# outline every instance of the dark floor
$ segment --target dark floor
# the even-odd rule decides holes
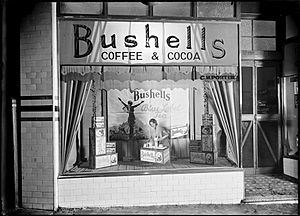
[[[194,168],[204,168],[211,167],[209,168],[220,167],[236,167],[229,161],[226,158],[222,157],[218,157],[217,162],[213,165],[202,164],[196,163],[192,163],[191,164],[190,159],[182,159],[172,160],[172,162],[168,162],[165,164],[154,163],[146,162],[138,160],[130,161],[127,162],[121,161],[118,162],[118,165],[107,167],[96,169],[90,169],[87,162],[84,163],[79,166],[71,168],[65,175],[71,174],[72,175],[78,173],[100,173],[109,171],[116,171],[143,170],[152,170],[171,169]]]

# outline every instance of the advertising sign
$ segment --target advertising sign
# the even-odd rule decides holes
[[[61,64],[74,65],[142,65],[146,64],[157,65],[179,64],[183,65],[238,66],[238,23],[208,21],[186,22],[169,22],[137,21],[105,21],[83,20],[62,20],[59,22],[60,40],[60,58]]]
[[[156,159],[155,161],[155,152],[154,150],[142,149],[140,150],[141,154],[140,153],[141,157],[141,161],[151,162],[155,163]]]
[[[146,90],[140,89],[135,89],[133,92],[128,89],[124,89],[121,91],[114,89],[108,90],[108,118],[109,140],[127,140],[130,133],[130,127],[129,122],[133,121],[132,128],[133,137],[138,140],[141,139],[148,139],[150,134],[149,120],[152,118],[156,119],[160,127],[170,130],[174,128],[172,134],[177,137],[188,134],[189,112],[189,90],[180,88],[170,89],[156,89],[156,86],[153,86],[153,89]],[[128,101],[131,101],[134,108],[132,108],[130,114],[126,108]],[[184,127],[177,127],[182,125]]]

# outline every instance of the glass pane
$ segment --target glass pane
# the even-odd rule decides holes
[[[274,21],[268,21],[254,20],[253,23],[253,35],[256,36],[276,36],[276,28],[275,26],[276,22]]]
[[[274,67],[258,67],[257,70],[257,110],[258,114],[273,114],[278,113],[278,100],[277,95],[276,68]]]
[[[254,38],[253,43],[253,48],[254,50],[269,51],[276,51],[276,39],[274,38]]]
[[[259,13],[261,9],[260,8],[260,2],[256,1],[250,2],[252,1],[245,1],[243,2],[242,0],[241,5],[241,13]]]
[[[191,16],[191,3],[189,2],[160,2],[153,5],[153,16],[172,16],[187,17]]]
[[[241,50],[252,50],[252,38],[248,37],[242,37],[241,40]]]
[[[211,106],[210,100],[204,102],[204,81],[194,83],[195,87],[193,90],[190,82],[182,80],[182,84],[174,86],[174,80],[162,80],[162,66],[132,67],[116,67],[104,66],[102,76],[96,75],[91,78],[91,88],[88,93],[86,104],[79,130],[80,134],[76,138],[68,162],[66,174],[82,173],[99,173],[135,170],[180,169],[212,166],[225,167],[235,166],[230,162],[226,145],[226,136],[216,118],[216,113]],[[62,116],[71,119],[68,110],[70,99],[77,101],[77,94],[83,86],[82,81],[64,82],[65,78],[61,73]],[[176,73],[176,67],[165,67],[164,72]],[[146,73],[151,75],[150,79],[143,80],[137,75],[147,77]],[[204,127],[204,122],[214,125],[214,129],[208,126]],[[129,82],[133,78],[139,85]],[[160,74],[160,79],[156,80],[155,74]],[[75,94],[68,94],[71,87]],[[78,166],[73,167],[74,161],[78,161]],[[209,108],[209,114],[206,114],[206,104]],[[191,133],[199,138],[191,139]],[[190,126],[194,128],[192,133],[190,130]],[[149,121],[153,118],[158,121],[151,120],[151,125]],[[62,132],[66,129],[63,125]],[[69,120],[69,125],[73,124]],[[162,138],[157,141],[157,137]]]
[[[60,5],[60,13],[63,14],[97,14],[99,15],[103,13],[103,3],[101,2],[61,2]]]
[[[244,144],[242,151],[242,157],[243,167],[245,168],[249,168],[254,167],[253,156],[253,128],[252,125],[249,133]],[[244,137],[247,131],[250,124],[250,121],[244,121],[246,122],[242,122],[242,139],[244,139]]]
[[[273,158],[270,150],[261,130],[259,128],[258,133],[258,167],[272,167],[276,165],[276,164]],[[260,122],[262,128],[269,142],[271,148],[276,159],[277,157],[278,136],[278,130],[277,121],[273,121],[275,122]]]
[[[131,15],[142,16],[146,16],[148,12],[148,6],[140,2],[108,2],[108,14],[111,15]]]
[[[226,2],[197,2],[197,17],[234,17],[234,5],[232,2],[228,1]]]
[[[242,113],[245,114],[249,114],[253,113],[253,82],[252,78],[253,72],[252,67],[242,67]]]
[[[241,36],[252,36],[252,24],[251,20],[241,20]]]

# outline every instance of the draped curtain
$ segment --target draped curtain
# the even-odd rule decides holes
[[[209,87],[210,91],[208,95],[213,102],[212,104],[216,112],[218,118],[222,126],[227,139],[227,157],[238,166],[240,161],[239,154],[239,106],[238,93],[237,95],[238,89],[238,85],[236,82],[214,81],[209,81]]]
[[[93,81],[95,76],[102,72],[100,70],[98,67],[87,66],[89,67],[81,66],[63,66],[61,69],[61,113],[62,111],[61,120],[61,127],[62,131],[61,144],[61,171],[64,172],[69,158],[71,150],[76,140],[76,138],[83,115],[86,104],[91,87]]]

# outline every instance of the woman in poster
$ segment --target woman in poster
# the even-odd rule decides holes
[[[165,128],[158,126],[158,123],[156,119],[153,118],[149,120],[149,124],[151,128],[150,131],[150,142],[153,144],[155,144],[155,142],[158,142],[158,144],[166,146],[169,146],[169,134],[167,130]]]
[[[134,129],[135,120],[134,109],[143,103],[145,101],[142,101],[139,103],[135,105],[133,105],[133,102],[129,100],[128,103],[129,104],[124,103],[121,98],[118,97],[118,98],[122,104],[123,104],[127,111],[129,115],[128,118],[129,130],[130,128],[129,134],[129,138],[132,138]]]

